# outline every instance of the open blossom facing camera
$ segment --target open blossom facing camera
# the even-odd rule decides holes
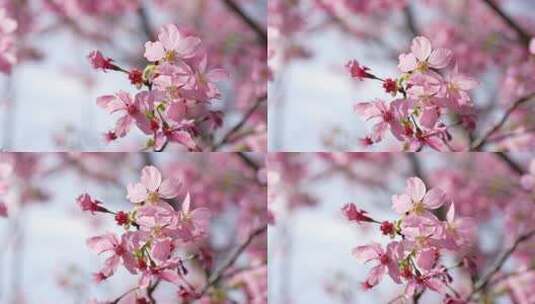
[[[450,268],[443,265],[443,259],[448,253],[463,259],[468,250],[473,246],[473,238],[475,234],[475,223],[471,218],[461,217],[456,217],[454,204],[441,189],[434,188],[427,191],[424,181],[417,177],[412,177],[407,180],[405,193],[394,195],[392,199],[392,209],[399,214],[399,218],[393,222],[379,221],[368,215],[364,211],[358,210],[354,204],[346,205],[343,209],[344,213],[348,220],[355,221],[360,224],[368,223],[379,224],[382,234],[389,237],[386,247],[377,242],[356,247],[352,253],[360,263],[373,263],[373,267],[362,285],[363,289],[370,289],[379,284],[384,276],[388,275],[395,283],[405,285],[404,298],[411,299],[414,295],[422,293],[426,290],[431,290],[441,295],[446,299],[462,301],[459,295],[451,291],[452,278],[449,273]],[[445,205],[449,208],[445,219],[441,218],[437,210]],[[457,267],[463,266],[465,262],[459,262]]]
[[[367,78],[381,81],[386,94],[387,92],[395,99],[389,102],[380,99],[370,102],[357,103],[353,109],[366,120],[374,120],[375,124],[372,133],[362,142],[371,145],[382,141],[386,132],[390,131],[398,141],[402,143],[403,150],[412,151],[419,151],[426,146],[439,151],[451,149],[451,136],[448,126],[441,119],[451,112],[459,116],[459,123],[469,129],[473,128],[474,105],[469,94],[478,84],[476,80],[461,73],[457,65],[452,66],[453,52],[446,48],[433,48],[430,40],[422,35],[413,39],[410,53],[400,54],[398,67],[402,74],[397,78],[382,79],[374,75],[367,67],[362,67],[354,60],[347,65],[352,77],[362,80]]]
[[[150,41],[145,44],[145,58],[150,62],[142,71],[137,69],[127,70],[116,65],[112,59],[104,56],[97,50],[88,55],[93,68],[105,71],[110,70],[126,73],[132,85],[140,91],[133,95],[122,91],[115,94],[102,96],[97,99],[97,104],[111,114],[120,113],[115,127],[105,134],[105,140],[109,142],[126,136],[134,125],[149,138],[145,147],[160,152],[171,142],[178,143],[190,151],[199,151],[203,149],[201,139],[220,126],[220,112],[210,110],[210,105],[214,100],[222,98],[216,83],[227,78],[227,72],[218,68],[209,68],[208,54],[202,45],[200,38],[187,34],[172,23],[161,27],[156,41]]]
[[[201,291],[194,288],[189,281],[187,266],[189,261],[199,258],[203,254],[196,249],[207,236],[210,215],[210,211],[206,208],[192,208],[189,193],[183,201],[180,210],[168,200],[176,198],[180,189],[180,183],[175,179],[164,179],[158,169],[152,166],[147,166],[142,170],[140,183],[128,184],[128,199],[136,205],[130,210],[114,212],[104,207],[102,203],[85,194],[81,195],[76,201],[82,210],[94,213],[102,213],[114,215],[115,220],[123,229],[122,234],[108,233],[92,237],[87,240],[87,246],[100,255],[107,256],[103,268],[94,274],[94,281],[100,282],[109,278],[116,272],[119,267],[124,267],[129,273],[138,277],[138,283],[137,288],[129,292],[138,296],[148,289],[153,288],[162,280],[175,286],[178,291],[192,299],[197,298]],[[143,295],[139,297],[148,300]]]

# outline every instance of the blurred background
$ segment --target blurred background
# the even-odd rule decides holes
[[[0,161],[12,164],[16,170],[8,180],[9,192],[1,197],[8,207],[8,217],[0,220],[0,303],[88,303],[90,299],[113,300],[137,284],[139,277],[130,274],[121,266],[115,275],[99,284],[93,282],[92,273],[100,271],[105,259],[89,249],[86,244],[86,238],[111,232],[118,232],[122,230],[115,222],[113,216],[97,213],[93,216],[88,212],[82,212],[75,200],[79,195],[86,193],[103,202],[103,206],[112,210],[131,210],[132,204],[126,200],[126,184],[139,182],[142,167],[151,163],[161,170],[164,177],[177,177],[184,183],[177,201],[181,202],[187,193],[191,194],[193,208],[208,207],[212,215],[209,238],[200,245],[203,253],[203,262],[216,268],[240,245],[248,238],[250,232],[267,222],[265,176],[261,173],[265,157],[261,154],[203,153],[188,154],[166,153],[151,154],[147,153],[0,153]],[[236,274],[250,275],[249,281],[238,286],[219,286],[229,293],[230,297],[242,302],[250,295],[248,289],[254,287],[254,296],[263,297],[265,292],[267,276],[265,269],[267,245],[266,241],[267,235],[263,234],[254,239],[231,269]],[[158,303],[177,303],[177,287],[162,283],[155,293]],[[188,266],[193,284],[203,287],[205,274],[202,266],[195,261]],[[247,269],[257,275],[248,274]]]
[[[476,134],[480,134],[503,113],[508,101],[501,89],[506,78],[506,71],[516,65],[515,59],[507,58],[517,56],[520,51],[511,45],[510,31],[494,13],[489,10],[481,0],[359,1],[331,0],[303,1],[275,0],[270,2],[268,31],[270,56],[269,65],[273,72],[273,80],[269,84],[269,148],[274,151],[314,152],[319,151],[400,151],[399,143],[389,135],[382,143],[369,147],[360,146],[359,139],[367,136],[372,125],[361,118],[353,110],[353,104],[371,101],[377,98],[390,100],[391,96],[384,91],[379,82],[371,80],[359,81],[350,77],[344,66],[349,60],[356,59],[361,65],[369,67],[379,77],[397,77],[401,74],[397,68],[399,54],[408,50],[414,35],[409,27],[408,19],[414,23],[420,33],[429,37],[435,45],[453,48],[456,55],[468,64],[460,66],[461,71],[466,73],[482,82],[473,95],[479,115]],[[535,3],[531,1],[510,0],[499,2],[500,6],[526,28],[535,32],[535,25],[531,21],[535,13]],[[487,26],[480,26],[483,19]]]
[[[9,151],[141,151],[147,138],[138,130],[133,130],[129,136],[108,145],[101,135],[114,126],[116,117],[108,114],[96,105],[96,98],[123,90],[132,93],[137,92],[124,74],[111,71],[106,73],[92,69],[87,56],[92,51],[97,49],[123,67],[142,69],[147,63],[143,57],[145,41],[151,40],[148,35],[154,36],[162,25],[172,23],[197,34],[203,41],[209,52],[209,65],[226,68],[231,78],[219,84],[223,94],[223,100],[214,103],[213,109],[225,112],[223,126],[215,135],[219,139],[234,126],[255,103],[258,95],[265,95],[266,80],[260,76],[265,68],[265,46],[256,43],[254,33],[245,30],[237,31],[244,28],[242,21],[219,0],[182,1],[168,0],[105,0],[101,1],[59,0],[35,0],[19,1],[1,0],[0,7],[7,8],[7,15],[19,22],[15,38],[18,50],[19,63],[14,66],[10,75],[0,74],[0,148]],[[258,107],[242,129],[265,146],[266,112],[264,103]],[[259,24],[266,24],[266,0],[247,0],[235,2]],[[250,150],[261,150],[241,141]],[[227,146],[222,150],[236,150]]]
[[[268,160],[269,200],[268,207],[274,222],[269,228],[268,250],[269,266],[269,291],[270,303],[387,303],[403,293],[404,287],[385,277],[379,285],[365,292],[360,285],[365,280],[372,265],[361,264],[352,256],[352,248],[374,241],[385,245],[389,239],[382,236],[374,224],[357,225],[346,220],[341,210],[346,203],[353,202],[360,209],[367,211],[373,218],[392,221],[398,217],[392,210],[391,198],[393,194],[404,193],[406,177],[419,176],[425,181],[428,189],[435,186],[444,190],[455,204],[458,216],[471,216],[478,222],[477,238],[474,247],[470,253],[480,257],[477,261],[479,269],[483,274],[502,251],[511,245],[515,238],[523,231],[534,229],[534,217],[533,190],[525,192],[520,185],[521,176],[528,174],[529,161],[535,154],[448,153],[273,153]],[[504,272],[508,273],[532,263],[535,250],[535,241],[531,240],[524,245],[506,265]],[[471,283],[466,271],[453,271],[454,285],[460,292],[469,290]],[[521,291],[514,295],[521,299],[533,299],[532,280],[514,283]],[[497,303],[514,303],[511,287],[506,285],[501,296],[494,298]],[[421,299],[421,303],[441,303],[441,300],[428,291]],[[454,265],[457,257],[450,252],[444,261],[444,265]],[[526,272],[533,278],[533,270]]]

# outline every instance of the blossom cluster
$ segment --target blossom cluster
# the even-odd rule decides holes
[[[8,16],[8,11],[4,8],[0,8],[0,71],[4,73],[10,73],[13,65],[17,63],[17,59],[16,40],[14,34],[18,26],[18,22]]]
[[[399,218],[393,221],[379,221],[352,203],[345,205],[342,211],[348,220],[359,224],[366,223],[374,223],[379,225],[381,233],[389,238],[388,244],[384,246],[376,242],[356,247],[352,252],[359,262],[375,264],[362,285],[364,289],[370,289],[378,285],[386,273],[397,284],[405,284],[404,298],[410,299],[426,290],[431,290],[440,294],[446,299],[456,299],[459,295],[450,291],[452,280],[449,270],[453,268],[462,266],[469,267],[472,263],[466,254],[471,248],[475,231],[475,223],[472,218],[456,216],[455,205],[449,199],[446,193],[437,188],[427,189],[423,181],[417,177],[412,177],[407,180],[405,193],[392,195],[392,209],[398,214]],[[455,266],[447,267],[443,264],[444,256],[449,252],[464,258]],[[449,208],[444,219],[440,215],[440,209]]]
[[[346,67],[352,78],[361,80],[366,79],[374,79],[380,81],[386,93],[390,94],[395,100],[387,101],[380,99],[370,102],[357,103],[353,109],[366,120],[375,120],[372,133],[361,141],[365,145],[371,145],[382,141],[387,131],[391,132],[397,140],[403,143],[403,149],[409,151],[418,151],[427,146],[439,151],[451,149],[449,142],[451,138],[448,125],[441,119],[449,112],[457,115],[458,120],[454,125],[460,124],[471,130],[475,127],[474,114],[474,105],[469,92],[478,85],[478,81],[461,73],[458,66],[453,63],[453,54],[451,50],[444,48],[433,48],[429,39],[422,36],[413,39],[410,53],[400,54],[398,68],[402,73],[399,77],[382,79],[373,74],[369,68],[361,65],[355,60],[348,62]]]
[[[160,29],[157,41],[146,41],[144,57],[150,62],[143,70],[137,69],[126,70],[120,67],[110,58],[105,57],[98,51],[93,51],[89,56],[90,62],[95,69],[119,71],[127,74],[131,84],[141,90],[134,95],[123,91],[110,95],[100,96],[96,103],[110,113],[118,113],[119,117],[114,128],[104,135],[107,142],[126,136],[134,125],[150,138],[145,147],[161,152],[169,142],[179,143],[192,152],[204,149],[199,143],[203,135],[220,127],[222,123],[221,112],[209,110],[209,106],[213,100],[221,98],[221,93],[214,83],[226,78],[226,72],[218,68],[209,68],[207,51],[203,48],[200,38],[194,36],[172,24],[167,24]]]
[[[140,182],[127,185],[127,199],[134,205],[131,210],[113,212],[105,207],[103,203],[93,198],[88,194],[82,194],[77,199],[77,203],[82,210],[93,213],[101,213],[113,215],[116,222],[123,230],[121,234],[109,233],[92,237],[87,240],[87,245],[98,254],[108,254],[107,258],[102,269],[94,274],[94,281],[100,282],[109,278],[116,272],[120,265],[133,275],[139,275],[138,287],[130,292],[138,301],[147,300],[147,292],[161,281],[166,281],[176,286],[179,296],[185,300],[198,298],[200,290],[196,290],[188,280],[188,273],[187,264],[190,260],[197,259],[202,260],[202,252],[198,252],[197,244],[206,238],[210,215],[209,208],[192,208],[189,193],[184,200],[180,210],[176,211],[173,201],[178,195],[181,185],[179,180],[172,178],[164,179],[158,169],[152,166],[147,166],[142,169]]]

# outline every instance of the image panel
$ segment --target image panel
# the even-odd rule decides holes
[[[534,303],[535,269],[535,153],[487,153],[272,153],[268,159],[268,208],[272,222],[269,228],[268,246],[269,298],[271,303],[466,303]]]
[[[264,154],[211,153],[0,153],[0,288],[0,303],[60,303],[119,304],[194,303],[267,303],[267,189]]]
[[[34,152],[51,151],[105,151],[128,152],[173,150],[178,151],[266,151],[267,97],[267,0],[206,0],[186,1],[164,0],[153,1],[141,0],[36,0],[14,1],[1,0],[0,5],[0,43],[0,146],[1,150]]]
[[[346,151],[367,151],[386,152],[436,150],[444,152],[455,151],[529,151],[533,149],[535,124],[533,119],[535,92],[535,24],[531,21],[535,15],[535,2],[521,0],[499,1],[492,0],[370,1],[319,0],[315,1],[271,0],[268,8],[269,64],[273,79],[269,84],[269,151],[289,152]]]

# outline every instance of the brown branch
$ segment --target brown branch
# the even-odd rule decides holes
[[[408,29],[413,36],[417,36],[420,34],[419,33],[414,16],[413,12],[410,6],[410,4],[408,4],[404,10],[404,13],[405,19]]]
[[[268,41],[267,32],[265,28],[261,26],[249,16],[232,0],[223,0],[223,2],[227,8],[237,15],[249,28],[255,32],[259,40],[262,44],[267,45]]]
[[[512,29],[516,32],[520,39],[523,44],[527,47],[529,44],[531,39],[531,35],[530,35],[523,29],[510,17],[496,4],[491,0],[483,0],[484,3],[495,12],[498,16],[502,18],[505,23]]]
[[[252,242],[256,237],[266,232],[267,230],[267,225],[256,228],[256,229],[251,232],[247,238],[232,254],[223,264],[219,269],[211,275],[206,286],[202,290],[198,296],[200,298],[213,286],[219,282],[229,268],[233,266],[236,261]]]
[[[498,273],[508,259],[513,254],[520,244],[526,241],[535,236],[535,229],[521,235],[517,238],[512,246],[504,252],[491,269],[476,285],[475,288],[467,298],[466,302],[469,302],[478,292],[487,287],[493,276]]]
[[[241,129],[256,111],[260,106],[267,98],[267,95],[265,95],[259,98],[258,98],[254,105],[249,109],[238,123],[224,135],[222,140],[217,144],[213,145],[212,151],[216,151],[221,147],[226,144],[232,141],[232,137],[238,132],[241,130]]]
[[[241,152],[237,152],[236,154],[243,163],[247,166],[254,170],[254,171],[258,171],[259,170],[261,166],[254,161],[245,154],[246,153]]]
[[[148,40],[153,40],[153,32],[150,20],[146,10],[144,6],[140,5],[137,11],[138,15],[141,25],[142,29]]]
[[[516,100],[507,110],[500,120],[492,127],[478,140],[474,143],[471,149],[473,151],[480,151],[487,142],[491,136],[501,128],[507,121],[512,113],[519,107],[523,104],[529,101],[535,97],[535,92]]]
[[[511,169],[519,175],[524,175],[526,172],[523,168],[512,159],[506,154],[503,152],[496,152],[498,153],[493,153],[511,168],[509,169]]]

